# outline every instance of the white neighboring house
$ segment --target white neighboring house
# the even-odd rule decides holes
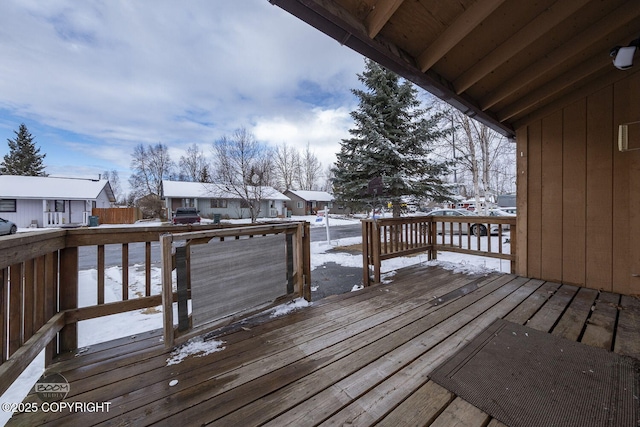
[[[209,183],[162,180],[162,196],[165,201],[168,219],[170,222],[177,207],[196,207],[202,216],[211,218],[215,213],[232,219],[251,218],[248,206],[238,195],[224,189],[221,185]],[[262,187],[260,191],[262,195],[259,217],[266,218],[286,217],[285,203],[291,199],[271,187]]]
[[[71,178],[45,177],[0,175],[0,217],[12,221],[19,227],[44,227],[59,226],[71,224],[88,225],[92,208],[110,208],[115,201],[114,194],[108,181],[87,179]]]

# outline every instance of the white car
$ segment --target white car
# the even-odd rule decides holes
[[[17,226],[12,222],[2,218],[0,218],[0,235],[6,235],[15,234],[17,231]]]
[[[448,234],[452,232],[454,234],[466,234],[468,228],[465,222],[461,224],[456,222],[448,223],[444,223],[444,230],[442,222],[437,222],[437,230],[438,234]],[[464,209],[438,209],[430,212],[426,215],[431,216],[459,217],[466,216],[478,216],[475,213]],[[472,224],[470,228],[471,234],[476,235],[487,235],[487,229],[485,225],[481,224]]]
[[[509,214],[516,215],[516,212],[517,208],[515,207],[501,207],[497,209],[499,210]]]
[[[511,209],[515,210],[515,208],[499,208],[497,209],[493,209],[489,210],[488,214],[489,216],[504,217],[516,217],[516,214],[508,212],[504,209]],[[491,230],[492,234],[498,234],[499,225],[496,224],[491,225]],[[503,224],[502,227],[503,231],[510,230],[510,224]]]

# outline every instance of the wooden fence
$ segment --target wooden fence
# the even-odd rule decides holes
[[[363,252],[363,284],[379,283],[381,279],[381,264],[383,260],[426,252],[428,260],[436,259],[438,251],[447,251],[503,259],[511,261],[511,271],[515,272],[516,226],[516,217],[466,216],[418,216],[395,218],[372,219],[362,220]],[[510,240],[510,251],[506,254],[503,240],[508,235]],[[492,244],[491,235],[498,235],[497,244]]]
[[[133,224],[137,221],[143,218],[141,210],[136,207],[132,207],[128,208],[92,208],[92,216],[97,216],[100,224]]]

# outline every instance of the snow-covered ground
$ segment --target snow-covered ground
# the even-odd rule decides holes
[[[154,308],[141,310],[80,322],[78,327],[80,354],[93,344],[140,333],[162,327],[162,315],[161,306]],[[510,262],[449,252],[440,252],[437,261],[428,261],[424,254],[387,260],[382,262],[383,281],[389,280],[397,269],[415,264],[436,265],[462,273],[485,274],[496,270],[506,272],[510,270]],[[361,243],[361,237],[350,238],[311,243],[311,266],[313,270],[329,262],[348,267],[362,267],[362,256],[329,251],[339,246],[346,246]],[[0,398],[0,403],[20,403],[44,371],[44,357],[41,353],[20,377]],[[219,341],[202,342],[195,339],[187,345],[176,350],[168,359],[168,363],[178,363],[190,355],[201,355],[207,352],[224,350],[224,343]],[[79,271],[79,306],[88,306],[96,303],[97,273],[95,269]],[[121,300],[121,267],[110,267],[105,270],[105,302],[112,302]],[[144,294],[144,266],[137,265],[129,270],[130,299]],[[292,303],[283,305],[272,309],[272,316],[280,316],[297,309],[302,309],[309,304],[303,300],[296,300]],[[160,294],[160,268],[154,265],[151,270],[153,287],[152,294]],[[330,217],[329,221],[330,227],[358,223],[358,219],[338,218]],[[292,221],[307,220],[314,226],[325,226],[313,217],[291,217]],[[10,413],[0,412],[0,425],[4,425],[10,417]],[[147,225],[161,225],[159,221],[144,224]],[[492,247],[497,247],[497,240],[492,243]],[[240,223],[244,220],[234,220],[233,223]],[[106,224],[99,227],[111,227]],[[354,291],[361,289],[355,286]]]

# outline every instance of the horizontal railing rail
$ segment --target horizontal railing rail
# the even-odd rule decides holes
[[[511,271],[515,272],[516,217],[470,216],[416,216],[411,217],[370,219],[362,220],[363,252],[363,284],[380,283],[381,277],[381,264],[384,260],[421,253],[426,253],[429,260],[437,259],[438,250],[503,259],[511,261]],[[509,236],[510,251],[506,253],[505,236]],[[497,236],[495,244],[490,236]]]

